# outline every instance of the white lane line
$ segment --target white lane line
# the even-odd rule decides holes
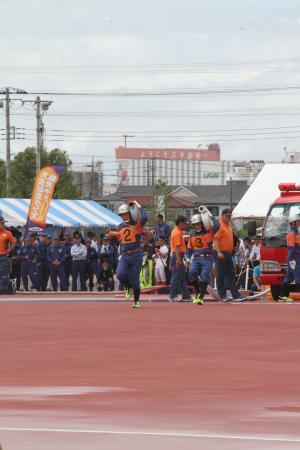
[[[228,435],[193,433],[183,433],[161,432],[125,431],[101,430],[76,429],[46,428],[30,428],[8,427],[0,427],[0,431],[5,432],[19,432],[54,433],[99,434],[119,435],[140,436],[174,437],[193,438],[201,438],[231,440],[245,440],[256,441],[279,442],[294,442],[300,443],[300,438],[277,437],[240,435]]]
[[[0,399],[6,401],[13,401],[17,400],[24,401],[34,401],[45,400],[46,398],[66,396],[86,395],[93,393],[100,394],[125,392],[132,391],[131,389],[121,387],[103,386],[96,387],[82,386],[43,386],[37,387],[15,386],[0,386]]]

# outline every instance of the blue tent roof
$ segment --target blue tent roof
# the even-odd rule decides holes
[[[51,201],[51,204],[47,216],[47,224],[66,227],[72,227],[85,226],[89,227],[114,226],[118,225],[121,221],[119,216],[96,202],[91,200],[60,200],[56,199]],[[20,199],[0,198],[0,209],[5,219],[12,225],[25,225],[26,223],[30,203],[30,199]]]

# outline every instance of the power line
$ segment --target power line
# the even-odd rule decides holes
[[[32,91],[27,92],[30,95],[42,95],[65,96],[84,96],[95,97],[99,96],[108,97],[135,97],[168,96],[197,96],[229,94],[266,93],[296,91],[300,89],[300,85],[295,84],[295,85],[278,86],[274,85],[262,86],[236,87],[237,88],[222,86],[224,87],[206,88],[186,88],[147,90],[130,90],[126,91],[118,90],[72,90],[50,91],[52,90],[38,92]]]

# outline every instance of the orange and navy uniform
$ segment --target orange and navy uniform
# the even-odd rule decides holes
[[[297,257],[300,257],[300,235],[298,232],[298,228],[293,226],[291,226],[287,234],[288,257],[289,262]]]
[[[234,244],[233,231],[231,225],[228,223],[224,222],[222,218],[219,220],[220,226],[217,232],[215,232],[215,238],[219,240],[219,246],[221,251],[233,253]]]
[[[214,254],[213,245],[214,238],[214,234],[219,228],[219,224],[218,220],[212,217],[213,225],[212,230],[207,231],[203,226],[201,230],[194,230],[190,233],[188,243],[186,255],[189,260],[192,255],[197,256],[202,255],[200,254],[209,256]]]
[[[9,230],[4,229],[3,231],[0,231],[0,256],[7,255],[8,247],[9,249],[8,243],[12,244],[16,241],[15,240],[12,234]]]
[[[141,245],[141,238],[143,231],[144,226],[148,219],[147,214],[143,208],[140,208],[140,218],[138,222],[133,221],[132,219],[128,222],[124,222],[119,225],[116,231],[110,231],[109,234],[110,237],[117,237],[119,241],[120,247],[120,254],[133,251],[140,249]]]

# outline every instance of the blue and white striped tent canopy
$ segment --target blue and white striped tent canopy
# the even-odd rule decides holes
[[[121,221],[120,217],[116,214],[107,209],[96,202],[91,200],[60,200],[56,199],[51,201],[51,204],[47,216],[47,224],[50,225],[66,227],[76,227],[80,226],[91,227],[101,227],[118,225]],[[30,199],[20,199],[0,198],[0,210],[3,216],[8,222],[9,225],[18,226],[16,225],[24,226],[26,223],[30,203]]]

